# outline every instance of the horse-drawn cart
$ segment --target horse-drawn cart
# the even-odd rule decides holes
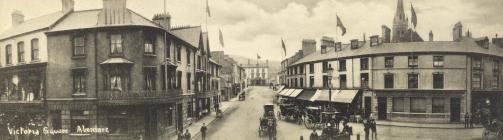
[[[262,117],[259,119],[260,123],[258,131],[260,136],[268,135],[269,140],[275,140],[276,138],[276,128],[277,124],[276,119],[274,113],[274,105],[272,104],[268,104],[264,105],[264,113]]]

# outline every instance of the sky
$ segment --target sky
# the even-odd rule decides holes
[[[287,50],[286,57],[290,56],[300,49],[302,39],[317,39],[317,47],[322,36],[334,37],[338,41],[348,44],[351,39],[362,40],[364,33],[367,38],[372,35],[381,35],[381,26],[386,25],[391,28],[397,5],[397,0],[207,0],[210,8],[211,17],[207,17],[205,8],[206,0],[166,0],[166,11],[172,15],[172,25],[184,25],[201,26],[209,32],[211,51],[224,50],[226,54],[233,54],[255,59],[257,54],[263,59],[276,60],[281,60],[285,58],[281,45],[282,38],[285,42]],[[418,23],[416,30],[425,40],[431,30],[434,35],[434,40],[443,40],[448,41],[452,40],[452,26],[459,21],[463,24],[464,31],[469,29],[475,37],[487,36],[492,39],[498,33],[503,37],[503,9],[503,0],[404,0],[405,14],[410,18],[410,9],[411,3],[416,11]],[[61,0],[0,0],[0,33],[11,26],[11,12],[16,9],[23,12],[26,20],[61,10]],[[162,13],[164,0],[127,0],[127,7],[132,10],[150,19],[157,13]],[[102,0],[75,0],[75,10],[98,9],[102,7]],[[341,31],[336,26],[336,14],[340,17],[347,30],[345,35],[341,37]],[[219,29],[223,34],[225,47],[220,46],[218,34]]]

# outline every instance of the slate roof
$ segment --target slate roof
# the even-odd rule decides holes
[[[135,26],[133,25],[142,26],[146,26],[158,28],[162,28],[160,26],[138,14],[129,9],[128,10],[131,14],[131,20],[132,22],[128,24],[108,25],[99,25],[98,22],[98,14],[103,10],[101,9],[95,9],[91,10],[88,10],[71,12],[66,18],[59,23],[54,26],[49,32],[53,32],[69,30],[80,29],[92,28],[101,27],[126,26],[124,25]]]
[[[63,17],[66,16],[64,12],[59,11],[53,13],[38,17],[27,20],[20,24],[16,26],[13,26],[2,33],[0,35],[0,40],[1,40],[12,37],[18,35],[35,31],[48,28],[52,26],[56,23]]]
[[[199,45],[201,40],[201,36],[202,30],[200,26],[192,26],[194,27],[190,27],[176,28],[171,30],[172,33],[177,36],[186,41],[191,45],[197,48]]]
[[[383,43],[377,46],[370,47],[368,40],[366,43],[360,44],[360,48],[354,49],[350,48],[349,44],[342,45],[342,50],[336,52],[332,49],[327,49],[327,53],[321,54],[321,51],[317,51],[306,56],[305,56],[291,65],[294,65],[332,59],[352,57],[361,56],[378,55],[382,55],[394,53],[417,53],[421,52],[436,53],[472,53],[490,55],[503,57],[503,48],[497,46],[491,43],[487,49],[480,46],[475,43],[476,39],[464,37],[461,41],[443,41],[421,42],[390,43]]]

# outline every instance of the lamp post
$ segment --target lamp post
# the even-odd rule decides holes
[[[330,111],[332,108],[331,104],[332,105],[331,101],[332,97],[332,93],[331,90],[332,86],[331,81],[333,76],[332,75],[333,69],[334,68],[330,67],[326,70],[327,72],[328,87],[329,89],[329,107]]]

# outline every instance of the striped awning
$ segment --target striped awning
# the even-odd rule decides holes
[[[296,97],[296,99],[301,100],[310,101],[312,97],[313,97],[317,90],[311,90],[305,89],[307,90],[303,90],[300,94],[300,95]]]
[[[341,91],[339,90],[331,90],[331,95],[332,93],[331,99],[329,99],[330,95],[330,91],[328,90],[323,90],[319,89],[321,90],[317,90],[315,94],[311,99],[310,101],[322,101],[329,102],[327,101],[334,102],[335,102],[336,94],[337,94]]]
[[[297,89],[291,89],[287,92],[285,92],[284,96],[289,97],[290,97],[290,93],[291,94]]]
[[[358,90],[340,90],[340,92],[339,93],[335,95],[335,99],[333,101],[340,103],[352,103],[353,100],[356,96],[358,92]]]
[[[302,89],[296,89],[288,96],[291,97],[295,98],[304,90]]]
[[[279,94],[279,95],[284,96],[286,96],[286,92],[287,93],[292,89],[283,89]]]

